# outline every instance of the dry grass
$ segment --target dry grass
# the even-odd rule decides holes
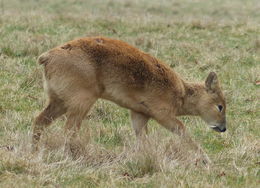
[[[76,0],[36,1],[0,0],[0,139],[0,187],[162,187],[259,187],[260,166],[259,87],[255,82],[260,80],[259,52],[260,20],[260,3],[256,0],[233,0],[229,1],[219,0],[175,1],[165,0],[161,1],[151,0],[129,1],[131,0],[91,1]],[[44,106],[45,100],[42,90],[41,67],[36,64],[36,59],[39,54],[57,45],[77,37],[103,35],[124,40],[163,60],[187,79],[203,81],[210,71],[216,71],[220,78],[228,101],[228,131],[223,134],[212,132],[199,118],[181,117],[194,139],[199,143],[212,160],[212,166],[207,170],[197,159],[196,153],[181,143],[177,136],[173,135],[159,126],[154,121],[150,122],[148,139],[143,146],[137,145],[134,134],[129,123],[128,111],[106,101],[99,101],[83,124],[79,139],[73,144],[77,155],[73,155],[65,150],[66,140],[63,134],[64,117],[57,121],[47,131],[43,137],[41,153],[34,155],[30,153],[31,124],[34,117]]]

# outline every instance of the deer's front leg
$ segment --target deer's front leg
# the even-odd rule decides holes
[[[197,143],[193,141],[193,140],[189,134],[186,130],[185,126],[184,125],[181,121],[174,117],[175,118],[169,118],[168,116],[167,120],[157,120],[159,123],[167,129],[176,134],[179,135],[183,142],[187,143],[188,144],[194,149],[198,151],[199,151],[200,155],[201,153],[204,159],[203,160],[204,163],[211,163],[211,162],[207,155]]]
[[[149,117],[141,113],[136,112],[132,110],[131,113],[131,117],[132,125],[133,127],[138,140],[142,139],[147,132],[147,123],[149,119]]]

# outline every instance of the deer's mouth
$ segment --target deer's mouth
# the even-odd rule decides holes
[[[212,125],[214,126],[211,126],[212,129],[218,132],[225,132],[226,131],[226,127],[221,128],[218,126]]]

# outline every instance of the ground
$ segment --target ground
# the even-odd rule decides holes
[[[0,0],[0,136],[0,187],[163,187],[258,187],[260,183],[260,114],[259,110],[260,50],[260,0],[195,0],[174,1],[166,0],[115,1],[67,0],[36,0]],[[203,82],[210,71],[215,71],[218,75],[227,100],[227,132],[221,134],[210,130],[204,122],[196,117],[180,117],[195,141],[201,145],[212,161],[210,169],[194,161],[196,154],[180,143],[178,137],[165,130],[154,121],[150,121],[148,139],[144,148],[136,150],[136,139],[130,124],[127,110],[107,101],[99,100],[83,123],[80,138],[75,144],[79,149],[78,157],[73,156],[63,150],[66,138],[62,135],[65,117],[60,118],[48,129],[43,137],[41,153],[35,155],[31,154],[31,126],[34,118],[44,107],[46,97],[43,92],[42,81],[42,67],[36,63],[37,57],[44,51],[78,37],[101,35],[123,40],[155,56],[168,64],[186,80]]]

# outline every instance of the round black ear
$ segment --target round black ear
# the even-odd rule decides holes
[[[214,72],[210,72],[205,82],[206,89],[209,91],[215,92],[216,91],[219,89],[219,84],[217,76],[218,75]]]

